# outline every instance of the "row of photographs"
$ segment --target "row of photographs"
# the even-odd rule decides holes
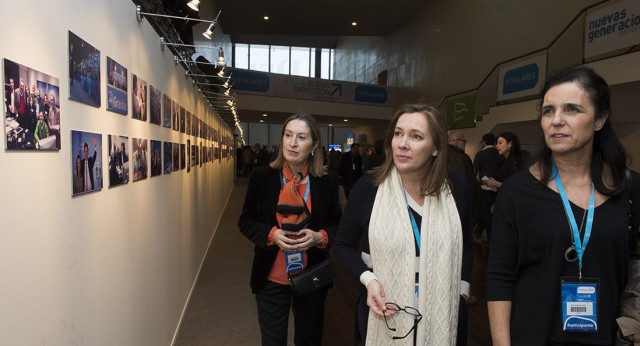
[[[61,150],[61,145],[61,117],[60,96],[59,79],[8,59],[4,59],[4,101],[6,150]],[[146,82],[136,74],[132,74],[131,92],[132,118],[169,128],[182,133],[215,142],[220,138],[220,131],[214,128],[159,90]],[[69,30],[69,99],[97,107],[101,107],[101,52]],[[107,56],[107,110],[127,116],[129,107],[128,99],[129,79],[128,69]]]
[[[198,166],[224,158],[230,159],[229,145],[221,148],[212,143],[208,146],[201,141],[193,144],[188,138],[186,144],[138,138],[131,138],[131,145],[133,152],[129,152],[129,138],[121,135],[107,135],[108,155],[105,162],[102,156],[102,134],[71,130],[72,154],[71,160],[72,182],[72,195],[75,196],[101,190],[103,186],[103,166],[107,166],[109,188],[127,184],[130,180],[137,181],[164,174],[169,174],[186,168],[187,172]]]

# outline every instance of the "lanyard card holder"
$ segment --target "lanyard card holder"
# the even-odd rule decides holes
[[[563,277],[561,280],[561,290],[563,331],[576,332],[598,332],[598,313],[599,291],[600,280],[596,278]]]

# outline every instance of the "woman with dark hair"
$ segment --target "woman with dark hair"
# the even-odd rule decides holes
[[[502,160],[500,164],[498,173],[494,176],[483,182],[486,185],[490,187],[501,188],[502,182],[523,168],[523,160],[521,154],[521,149],[518,136],[511,132],[504,132],[497,136],[496,147],[500,156],[502,156]]]
[[[238,222],[241,233],[255,244],[251,281],[251,288],[256,297],[263,345],[286,345],[289,313],[293,304],[296,345],[322,345],[324,313],[324,305],[328,287],[300,296],[293,294],[289,281],[289,276],[317,264],[326,258],[341,217],[341,210],[338,198],[338,182],[335,173],[328,173],[324,167],[319,128],[311,115],[296,114],[289,117],[283,125],[278,155],[269,166],[257,167],[252,170],[242,212]]]
[[[444,119],[436,108],[419,104],[402,106],[391,120],[384,143],[386,159],[372,174],[367,174],[358,180],[347,203],[334,248],[335,255],[351,274],[362,283],[362,294],[357,304],[357,338],[365,341],[367,345],[451,345],[466,345],[467,319],[465,298],[469,296],[469,284],[473,262],[473,240],[471,234],[471,215],[469,189],[461,176],[447,174],[447,140]]]
[[[495,203],[491,244],[487,273],[487,296],[491,329],[494,345],[613,345],[620,299],[627,279],[630,260],[637,259],[637,230],[640,214],[640,175],[632,171],[626,179],[627,155],[611,125],[610,92],[605,80],[587,67],[570,67],[549,78],[543,87],[540,119],[545,145],[532,166],[518,173],[503,184]]]

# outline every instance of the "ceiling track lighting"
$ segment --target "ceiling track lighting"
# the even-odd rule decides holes
[[[200,0],[192,0],[187,3],[187,4],[190,8],[197,12],[199,12],[199,6]]]
[[[179,16],[175,16],[163,14],[150,13],[146,12],[142,12],[141,6],[137,4],[136,9],[136,17],[138,22],[142,22],[145,16],[152,17],[158,17],[174,19],[180,19],[186,21],[191,21],[204,22],[212,24],[217,24],[217,19],[211,20],[205,20],[196,18],[192,18],[188,16],[183,17]],[[221,14],[219,12],[218,16]]]

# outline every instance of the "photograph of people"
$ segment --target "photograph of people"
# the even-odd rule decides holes
[[[113,135],[109,135],[108,140],[109,154],[108,152],[109,168],[109,188],[128,183],[129,173],[129,156],[126,148],[126,144],[129,137]]]
[[[263,345],[287,345],[289,311],[293,306],[295,331],[294,339],[296,345],[322,345],[324,307],[328,286],[303,296],[293,294],[288,279],[289,274],[313,266],[326,258],[341,217],[341,210],[338,199],[338,182],[335,173],[328,173],[324,167],[320,130],[314,118],[306,114],[294,114],[284,122],[280,142],[280,148],[277,158],[270,165],[254,169],[249,181],[242,212],[238,222],[241,233],[255,244],[250,287],[256,299]],[[283,214],[288,206],[294,206],[295,213]]]
[[[487,268],[487,299],[493,345],[614,345],[620,299],[628,276],[629,262],[638,258],[636,246],[640,213],[640,175],[632,171],[628,181],[625,174],[629,166],[628,156],[613,128],[610,104],[610,90],[605,80],[592,69],[578,66],[566,68],[549,77],[542,88],[539,119],[544,138],[543,147],[532,165],[503,182],[495,202],[490,250]],[[577,290],[582,294],[577,302]]]
[[[163,173],[166,174],[170,174],[173,170],[173,165],[172,161],[173,155],[172,151],[173,145],[171,142],[162,142],[164,143],[163,154],[163,168],[164,166]]]
[[[147,122],[147,107],[146,103],[147,95],[147,83],[135,74],[132,74],[132,118],[143,121]]]
[[[83,103],[97,107],[101,106],[100,74],[100,51],[70,31],[69,32],[69,64],[70,98]]]
[[[421,104],[408,104],[400,107],[392,118],[384,140],[385,161],[380,167],[360,178],[351,191],[337,235],[334,250],[336,257],[352,275],[362,283],[362,293],[356,305],[356,340],[371,345],[466,345],[467,333],[467,312],[466,299],[469,295],[474,251],[472,233],[472,219],[469,190],[463,177],[447,171],[447,136],[444,118],[436,108]],[[359,249],[361,237],[364,241]]]
[[[133,167],[134,171],[133,176],[133,181],[137,181],[139,180],[146,179],[148,175],[147,152],[147,140],[140,138],[133,138],[132,142],[135,148],[133,155]]]
[[[162,141],[151,140],[150,146],[151,158],[151,177],[156,176],[162,174]]]
[[[102,157],[101,152],[102,134],[97,134],[72,130],[72,144],[71,170],[72,174],[72,191],[73,195],[81,194],[102,189]]]
[[[180,154],[179,143],[172,143],[172,153],[173,157],[172,159],[173,167],[173,171],[179,171],[180,169]]]
[[[169,95],[165,94],[163,96],[162,117],[162,126],[167,128],[171,128],[172,101],[168,96]]]
[[[150,123],[158,125],[162,124],[161,123],[161,100],[162,94],[160,90],[150,85],[149,88],[149,111]]]
[[[119,114],[126,115],[128,114],[128,70],[124,67],[109,57],[107,57],[107,69],[108,73],[107,94],[107,110],[112,111]]]

